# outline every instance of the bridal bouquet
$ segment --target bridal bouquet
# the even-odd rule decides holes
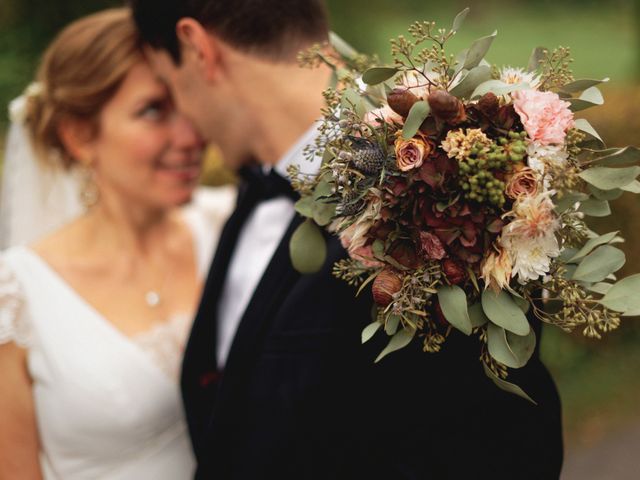
[[[373,322],[362,331],[363,343],[380,333],[391,338],[377,360],[419,338],[426,352],[438,352],[453,329],[479,338],[479,358],[488,376],[501,388],[531,400],[522,389],[506,380],[509,368],[522,368],[532,355],[537,340],[529,320],[534,317],[567,331],[580,328],[587,337],[597,337],[619,326],[621,316],[640,315],[640,274],[617,281],[614,274],[626,263],[624,253],[613,245],[624,240],[615,231],[600,236],[588,227],[585,218],[610,215],[609,202],[625,192],[640,193],[638,148],[605,149],[600,136],[586,120],[577,118],[577,112],[604,103],[597,85],[608,80],[573,79],[569,49],[535,49],[527,68],[500,67],[483,60],[497,33],[478,40],[457,55],[449,55],[445,47],[469,11],[459,13],[450,29],[438,29],[430,22],[415,23],[409,28],[410,37],[391,40],[393,66],[375,67],[376,59],[360,55],[334,35],[332,50],[319,45],[300,55],[306,67],[322,62],[334,68],[334,84],[325,94],[327,105],[320,136],[308,155],[323,155],[321,174],[309,179],[293,167],[290,172],[301,197],[295,208],[307,219],[295,233],[290,244],[293,265],[304,273],[320,269],[327,251],[319,226],[337,234],[350,256],[334,265],[334,274],[362,290],[370,284],[376,310]]]

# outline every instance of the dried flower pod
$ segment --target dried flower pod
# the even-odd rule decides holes
[[[445,259],[442,265],[445,275],[450,284],[455,285],[459,284],[465,281],[467,277],[467,273],[462,265],[456,261],[451,259]]]
[[[486,116],[491,118],[495,118],[497,116],[499,108],[499,100],[497,96],[492,92],[488,92],[479,99],[477,106],[478,110]]]
[[[428,95],[428,102],[434,115],[440,119],[450,124],[455,125],[466,120],[466,112],[463,103],[456,97],[444,90],[435,90]]]
[[[387,307],[393,300],[393,295],[400,291],[402,287],[402,279],[396,270],[389,268],[385,268],[375,279],[372,286],[373,298],[376,304],[381,307]]]
[[[350,137],[350,138],[354,152],[352,156],[352,160],[355,167],[362,172],[369,174],[377,174],[382,168],[386,160],[386,157],[379,145],[366,139],[355,137]]]
[[[387,96],[387,101],[390,108],[395,112],[405,118],[407,117],[413,105],[420,100],[418,97],[409,90],[405,88],[394,88]]]

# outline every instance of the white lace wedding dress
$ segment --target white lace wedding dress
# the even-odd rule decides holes
[[[24,246],[16,246],[0,254],[0,343],[13,342],[28,350],[28,369],[32,378],[37,420],[42,448],[41,464],[45,480],[185,480],[193,477],[194,463],[183,414],[178,381],[181,357],[193,316],[186,315],[170,319],[162,326],[133,338],[125,336],[88,304],[32,250]],[[200,274],[205,275],[222,224],[233,204],[232,190],[216,189],[197,193],[194,203],[185,209],[185,217],[193,230]]]

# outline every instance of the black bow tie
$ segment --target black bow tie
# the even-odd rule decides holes
[[[259,196],[261,201],[267,200],[281,196],[285,196],[293,200],[299,200],[299,194],[293,189],[289,180],[281,176],[272,168],[267,174],[261,166],[243,167],[239,173],[241,178],[246,182],[248,188],[253,194]]]

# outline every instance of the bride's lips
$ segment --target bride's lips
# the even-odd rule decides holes
[[[164,176],[168,176],[181,181],[190,181],[197,180],[200,175],[202,167],[202,162],[198,160],[197,161],[190,160],[186,161],[159,161],[156,167],[159,173]]]

